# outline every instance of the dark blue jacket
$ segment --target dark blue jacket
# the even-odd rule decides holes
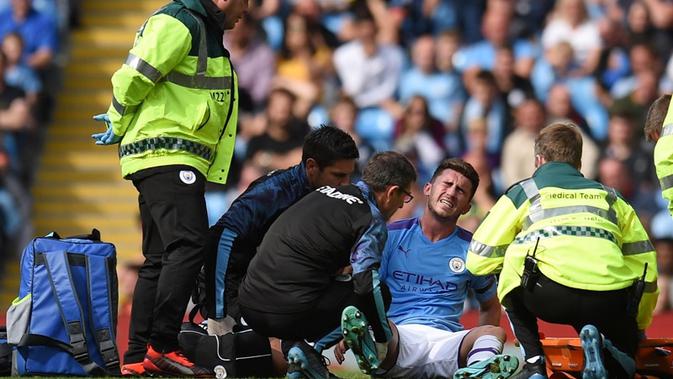
[[[231,205],[227,211],[211,229],[208,251],[206,257],[206,279],[207,309],[209,317],[221,318],[230,313],[235,319],[238,315],[236,300],[238,296],[238,288],[250,262],[269,227],[280,214],[311,191],[303,163],[287,169],[274,171],[254,181]]]

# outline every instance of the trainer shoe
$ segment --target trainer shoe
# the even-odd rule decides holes
[[[178,350],[173,352],[163,353],[158,352],[149,344],[148,349],[143,362],[143,366],[147,374],[167,376],[211,377],[214,375],[212,371],[194,364]]]
[[[326,358],[316,351],[313,347],[302,341],[294,344],[287,353],[288,364],[287,375],[287,379],[328,379],[333,377],[327,368]]]
[[[348,306],[342,311],[341,327],[345,342],[355,355],[357,363],[363,373],[372,375],[379,367],[381,362],[378,357],[377,352],[376,345],[369,331],[369,325],[365,316],[354,306]]]
[[[582,379],[608,379],[608,374],[604,364],[603,349],[603,340],[601,335],[596,327],[588,324],[582,328],[579,335],[584,353],[585,361],[585,366],[582,375]]]
[[[143,365],[143,362],[138,362],[136,363],[131,363],[125,364],[121,366],[121,375],[124,376],[145,376],[146,372],[146,371]]]
[[[474,379],[478,378],[485,379],[502,379],[511,377],[518,367],[518,360],[516,357],[508,355],[496,355],[488,359],[474,363],[471,365],[457,370],[453,377],[455,379]]]

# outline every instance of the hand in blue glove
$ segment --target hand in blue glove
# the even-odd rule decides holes
[[[101,121],[105,123],[107,128],[105,132],[92,134],[91,137],[96,141],[95,144],[98,145],[107,145],[119,143],[123,137],[115,135],[113,131],[111,126],[111,122],[107,114],[94,115],[93,119],[97,121]]]

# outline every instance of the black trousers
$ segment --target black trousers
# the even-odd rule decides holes
[[[143,237],[142,250],[145,260],[140,270],[133,298],[129,335],[129,348],[125,356],[124,363],[139,362],[143,360],[148,342],[158,351],[169,352],[178,349],[177,337],[190,295],[203,262],[208,229],[207,216],[204,197],[205,179],[198,171],[188,166],[168,166],[143,170],[130,177],[139,193],[139,203]]]
[[[520,287],[507,294],[503,301],[515,335],[523,348],[526,359],[544,354],[539,337],[537,318],[552,323],[571,325],[578,333],[585,324],[592,324],[619,349],[634,358],[638,343],[638,330],[635,316],[626,311],[631,294],[630,288],[611,291],[592,291],[576,289],[564,286],[542,275],[531,292]],[[627,377],[621,367],[609,354],[605,354],[607,368],[611,378]]]
[[[273,313],[256,310],[240,305],[240,310],[245,321],[256,332],[269,337],[275,337],[285,340],[299,341],[300,340],[317,341],[340,327],[342,310],[349,305],[357,306],[371,323],[372,318],[377,316],[374,310],[362,302],[366,301],[354,294],[352,281],[344,282],[334,281],[326,290],[320,300],[309,309],[292,313]],[[391,298],[387,289],[382,289],[385,309],[389,307]]]

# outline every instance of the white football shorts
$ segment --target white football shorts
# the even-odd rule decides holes
[[[387,378],[443,378],[452,377],[459,367],[459,353],[461,344],[464,338],[469,333],[469,329],[457,332],[452,332],[423,325],[410,324],[408,325],[396,325],[399,333],[399,345],[397,361],[394,367],[382,375]]]

